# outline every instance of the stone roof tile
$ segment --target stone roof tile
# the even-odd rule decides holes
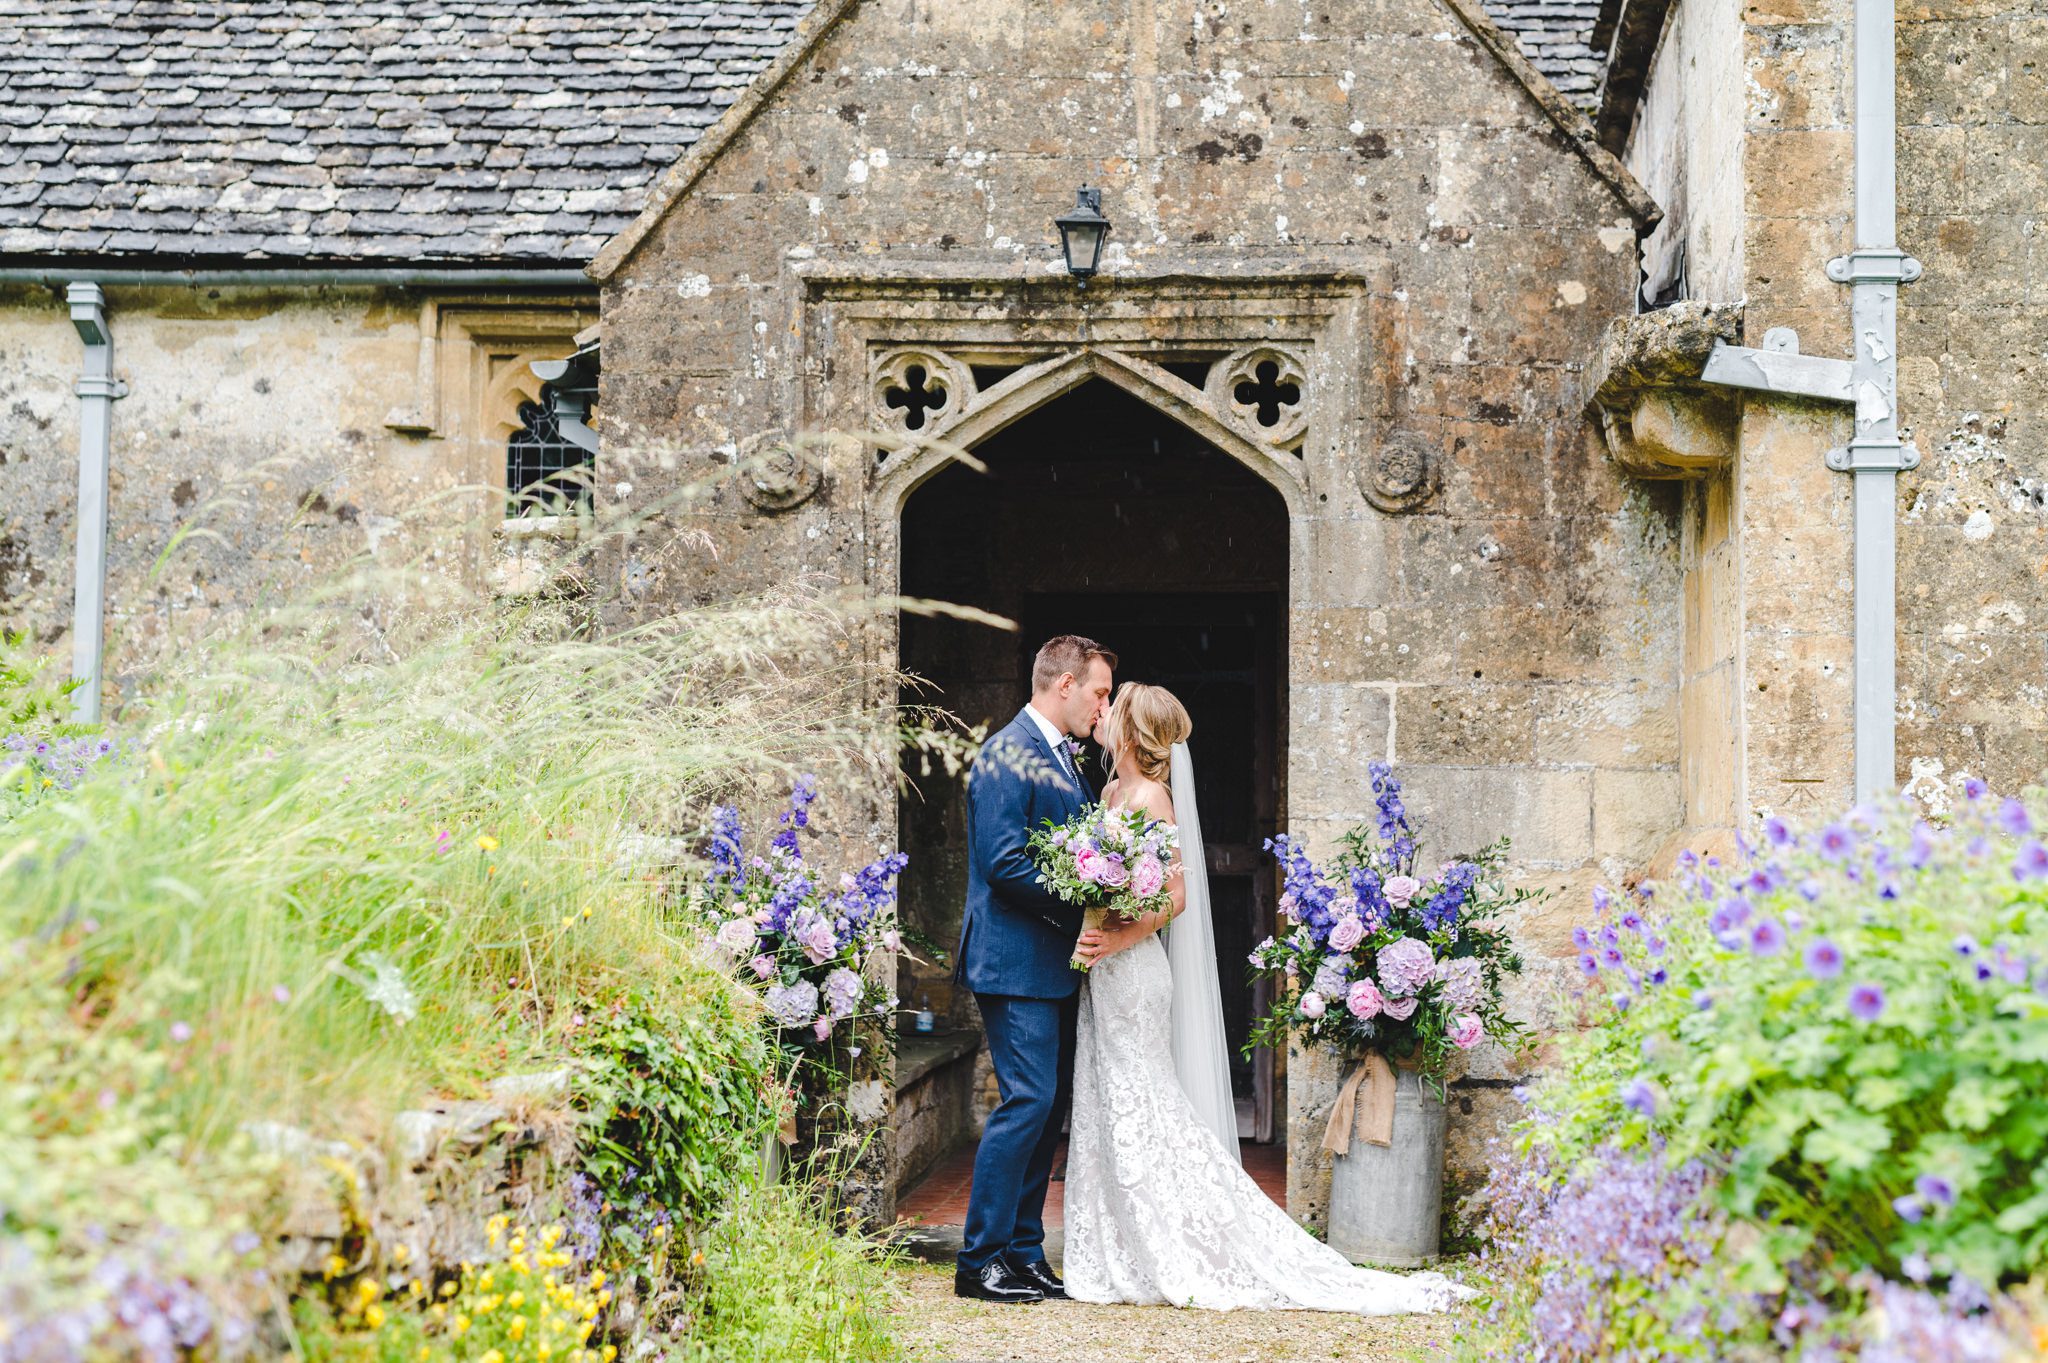
[[[96,252],[137,257],[359,260],[554,266],[584,262],[640,211],[648,188],[786,46],[811,0],[590,0],[547,8],[509,0],[0,0],[0,241],[0,255]],[[1597,93],[1602,55],[1591,47],[1601,0],[1484,0],[1486,10],[1569,99],[1588,107]]]

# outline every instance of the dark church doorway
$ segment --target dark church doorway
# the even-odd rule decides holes
[[[1186,703],[1195,726],[1192,738],[1241,1131],[1249,1140],[1271,1142],[1284,1118],[1274,1055],[1238,1055],[1260,998],[1247,981],[1246,953],[1273,925],[1277,885],[1261,843],[1277,829],[1283,802],[1285,609],[1289,554],[1287,510],[1282,497],[1249,469],[1135,397],[1098,380],[1041,408],[990,438],[974,451],[988,472],[951,464],[911,494],[902,516],[900,585],[905,596],[969,605],[1019,623],[1018,631],[906,613],[901,622],[901,665],[931,687],[920,696],[969,722],[999,728],[1028,700],[1028,664],[1039,643],[1056,632],[1086,633],[1120,653],[1117,679],[1164,684]],[[900,834],[913,868],[905,884],[904,921],[948,951],[956,943],[965,879],[964,795],[927,778],[900,805]],[[972,1025],[972,999],[954,996],[942,970],[913,969],[901,985],[909,1009],[929,998],[943,1024]],[[1101,780],[1101,755],[1091,753],[1090,775]]]

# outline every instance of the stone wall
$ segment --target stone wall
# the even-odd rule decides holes
[[[2048,18],[2018,4],[1932,3],[1898,11],[1899,242],[1928,272],[1900,291],[1900,421],[1924,462],[1899,478],[1898,779],[1939,806],[1966,773],[2012,789],[2048,768],[2048,626],[2037,603],[2048,552],[2048,405],[2042,382],[2048,314],[2036,224],[2048,205]],[[1740,403],[1736,458],[1724,483],[1696,483],[1686,493],[1689,532],[1702,549],[1688,553],[1688,687],[1698,684],[1686,726],[1690,799],[1731,810],[1736,825],[1769,811],[1829,816],[1852,797],[1852,522],[1849,479],[1824,468],[1824,454],[1849,436],[1846,409],[1755,398]],[[1737,268],[1691,269],[1692,297],[1743,304],[1749,345],[1771,327],[1794,327],[1807,353],[1847,355],[1849,290],[1825,278],[1824,263],[1852,246],[1853,91],[1849,0],[1768,0],[1736,9],[1729,0],[1681,0],[1669,22],[1628,156],[1675,214],[1661,232],[1724,245],[1730,206],[1743,213],[1740,246],[1715,254]],[[1744,98],[1737,128],[1711,102],[1733,79],[1702,80],[1715,59],[1698,38],[1739,23]],[[1739,181],[1715,174],[1701,194],[1700,156],[1680,151],[1710,145],[1738,150]],[[1726,769],[1733,789],[1711,787]]]
[[[110,478],[107,676],[110,702],[133,687],[136,671],[163,648],[259,601],[277,601],[365,550],[473,585],[486,579],[502,507],[493,495],[458,489],[503,485],[505,417],[539,382],[518,372],[524,357],[568,352],[574,331],[595,319],[587,304],[504,295],[442,297],[430,314],[439,343],[422,373],[423,298],[414,293],[364,288],[176,288],[108,288],[116,372],[129,391],[114,404]],[[60,293],[38,287],[0,287],[0,621],[50,642],[69,638],[75,564],[80,346]],[[180,534],[186,539],[167,561],[158,561]]]
[[[650,613],[672,601],[740,594],[802,574],[881,594],[897,588],[897,519],[905,498],[946,459],[877,400],[910,345],[963,396],[932,429],[974,442],[1070,382],[1114,382],[1198,430],[1281,492],[1289,516],[1284,823],[1321,850],[1370,808],[1365,762],[1388,755],[1406,767],[1437,853],[1509,832],[1524,876],[1577,893],[1646,859],[1677,826],[1678,519],[1674,497],[1628,486],[1582,442],[1580,370],[1607,319],[1629,308],[1638,210],[1488,45],[1499,36],[1436,0],[1380,0],[1335,24],[1315,10],[1149,0],[1095,0],[1029,12],[998,4],[827,7],[825,36],[664,191],[682,200],[603,255],[608,439],[644,468],[635,497],[703,483],[689,527],[706,535],[715,564],[671,572],[658,534],[629,549],[619,566]],[[1201,383],[1202,370],[1256,343],[1280,345],[1304,364],[1307,431],[1292,445],[1268,439]],[[1289,1071],[1290,1207],[1318,1220],[1328,1180],[1314,1147],[1335,1084],[1331,1067],[1298,1061]],[[1060,275],[1051,223],[1082,182],[1098,185],[1115,228],[1106,276],[1081,292]],[[1571,904],[1561,901],[1521,925],[1533,966],[1517,1006],[1533,1019],[1565,953]],[[1498,1057],[1480,1062],[1460,1092],[1462,1161],[1497,1118],[1511,1074]],[[803,445],[800,461],[729,470],[771,440],[833,431],[884,434]]]

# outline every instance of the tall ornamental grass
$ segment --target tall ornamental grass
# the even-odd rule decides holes
[[[63,943],[64,950],[31,954],[22,969],[57,973],[108,1029],[176,1048],[180,1126],[199,1144],[218,1143],[254,1114],[319,1114],[326,1125],[358,1126],[435,1088],[461,1093],[483,1078],[538,1062],[587,1003],[629,987],[682,1009],[711,984],[668,922],[652,886],[679,835],[695,834],[710,803],[794,762],[841,768],[878,761],[885,750],[852,672],[791,663],[844,645],[843,623],[820,604],[786,600],[689,613],[601,640],[564,631],[560,613],[544,608],[421,623],[404,639],[321,609],[187,657],[123,719],[127,763],[25,811],[0,833],[0,938]]]

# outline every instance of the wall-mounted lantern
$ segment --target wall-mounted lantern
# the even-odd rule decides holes
[[[1055,219],[1068,272],[1085,286],[1086,280],[1097,273],[1104,244],[1110,229],[1110,221],[1101,213],[1101,189],[1083,185],[1077,191],[1076,203],[1073,209]]]

